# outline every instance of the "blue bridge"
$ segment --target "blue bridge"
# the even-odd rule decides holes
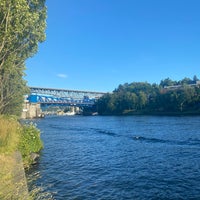
[[[33,87],[29,87],[30,89],[30,95],[28,95],[27,100],[31,103],[38,103],[42,105],[40,106],[72,106],[83,107],[90,106],[94,105],[95,101],[106,93],[102,92],[97,92],[85,91],[75,90],[59,89],[49,88]]]

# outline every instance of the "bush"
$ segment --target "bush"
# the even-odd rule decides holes
[[[26,167],[29,167],[31,163],[32,165],[33,160],[31,157],[31,153],[38,153],[43,148],[43,144],[40,138],[40,132],[33,123],[28,124],[30,125],[23,125],[21,131],[20,139],[18,147],[20,152],[21,152],[23,159],[25,168]]]

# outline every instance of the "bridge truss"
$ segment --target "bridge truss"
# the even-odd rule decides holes
[[[55,97],[68,98],[78,99],[82,99],[84,96],[88,96],[90,98],[99,98],[106,93],[102,92],[96,92],[86,91],[74,90],[60,89],[48,88],[34,87],[30,87],[31,94],[34,94],[51,95]]]
[[[57,105],[74,106],[81,107],[88,106],[92,106],[96,100],[105,94],[106,93],[100,92],[83,91],[77,90],[72,90],[60,89],[48,88],[34,87],[30,87],[30,94],[27,99],[32,103],[39,103],[43,106],[49,105],[53,106]]]

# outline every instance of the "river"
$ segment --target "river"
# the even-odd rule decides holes
[[[129,116],[125,117],[119,116],[115,117],[111,116],[53,116],[40,119],[34,121],[42,132],[41,135],[44,145],[39,162],[31,171],[29,177],[36,177],[32,183],[37,186],[43,187],[44,192],[51,193],[52,199],[61,200],[91,200],[95,199],[99,200],[158,199],[200,199],[200,117],[175,117],[141,116]]]

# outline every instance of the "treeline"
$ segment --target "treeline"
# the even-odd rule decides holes
[[[145,82],[140,82],[126,83],[117,87],[112,93],[108,93],[101,97],[96,104],[97,111],[101,115],[114,115],[137,114],[200,114],[200,84],[199,80],[196,75],[192,78],[194,79],[186,78],[179,81],[174,81],[169,78],[161,80],[160,84],[152,84]]]
[[[29,93],[28,88],[26,85],[26,81],[22,78],[24,78],[25,63],[26,59],[34,55],[37,51],[38,47],[38,43],[45,40],[46,18],[46,11],[45,0],[0,0],[0,115],[5,114],[20,115],[22,111],[23,95]]]
[[[0,156],[1,160],[0,167],[0,199],[25,199],[24,194],[18,191],[25,191],[22,182],[21,177],[16,177],[15,173],[18,171],[19,163],[16,163],[13,157],[14,153],[20,151],[22,155],[24,164],[27,167],[35,161],[33,155],[41,150],[42,144],[40,137],[40,132],[32,125],[21,125],[18,121],[18,117],[15,117],[21,115],[24,98],[23,96],[29,92],[24,77],[25,63],[26,59],[34,55],[37,51],[38,47],[38,43],[45,40],[46,18],[46,11],[45,0],[0,0]]]

